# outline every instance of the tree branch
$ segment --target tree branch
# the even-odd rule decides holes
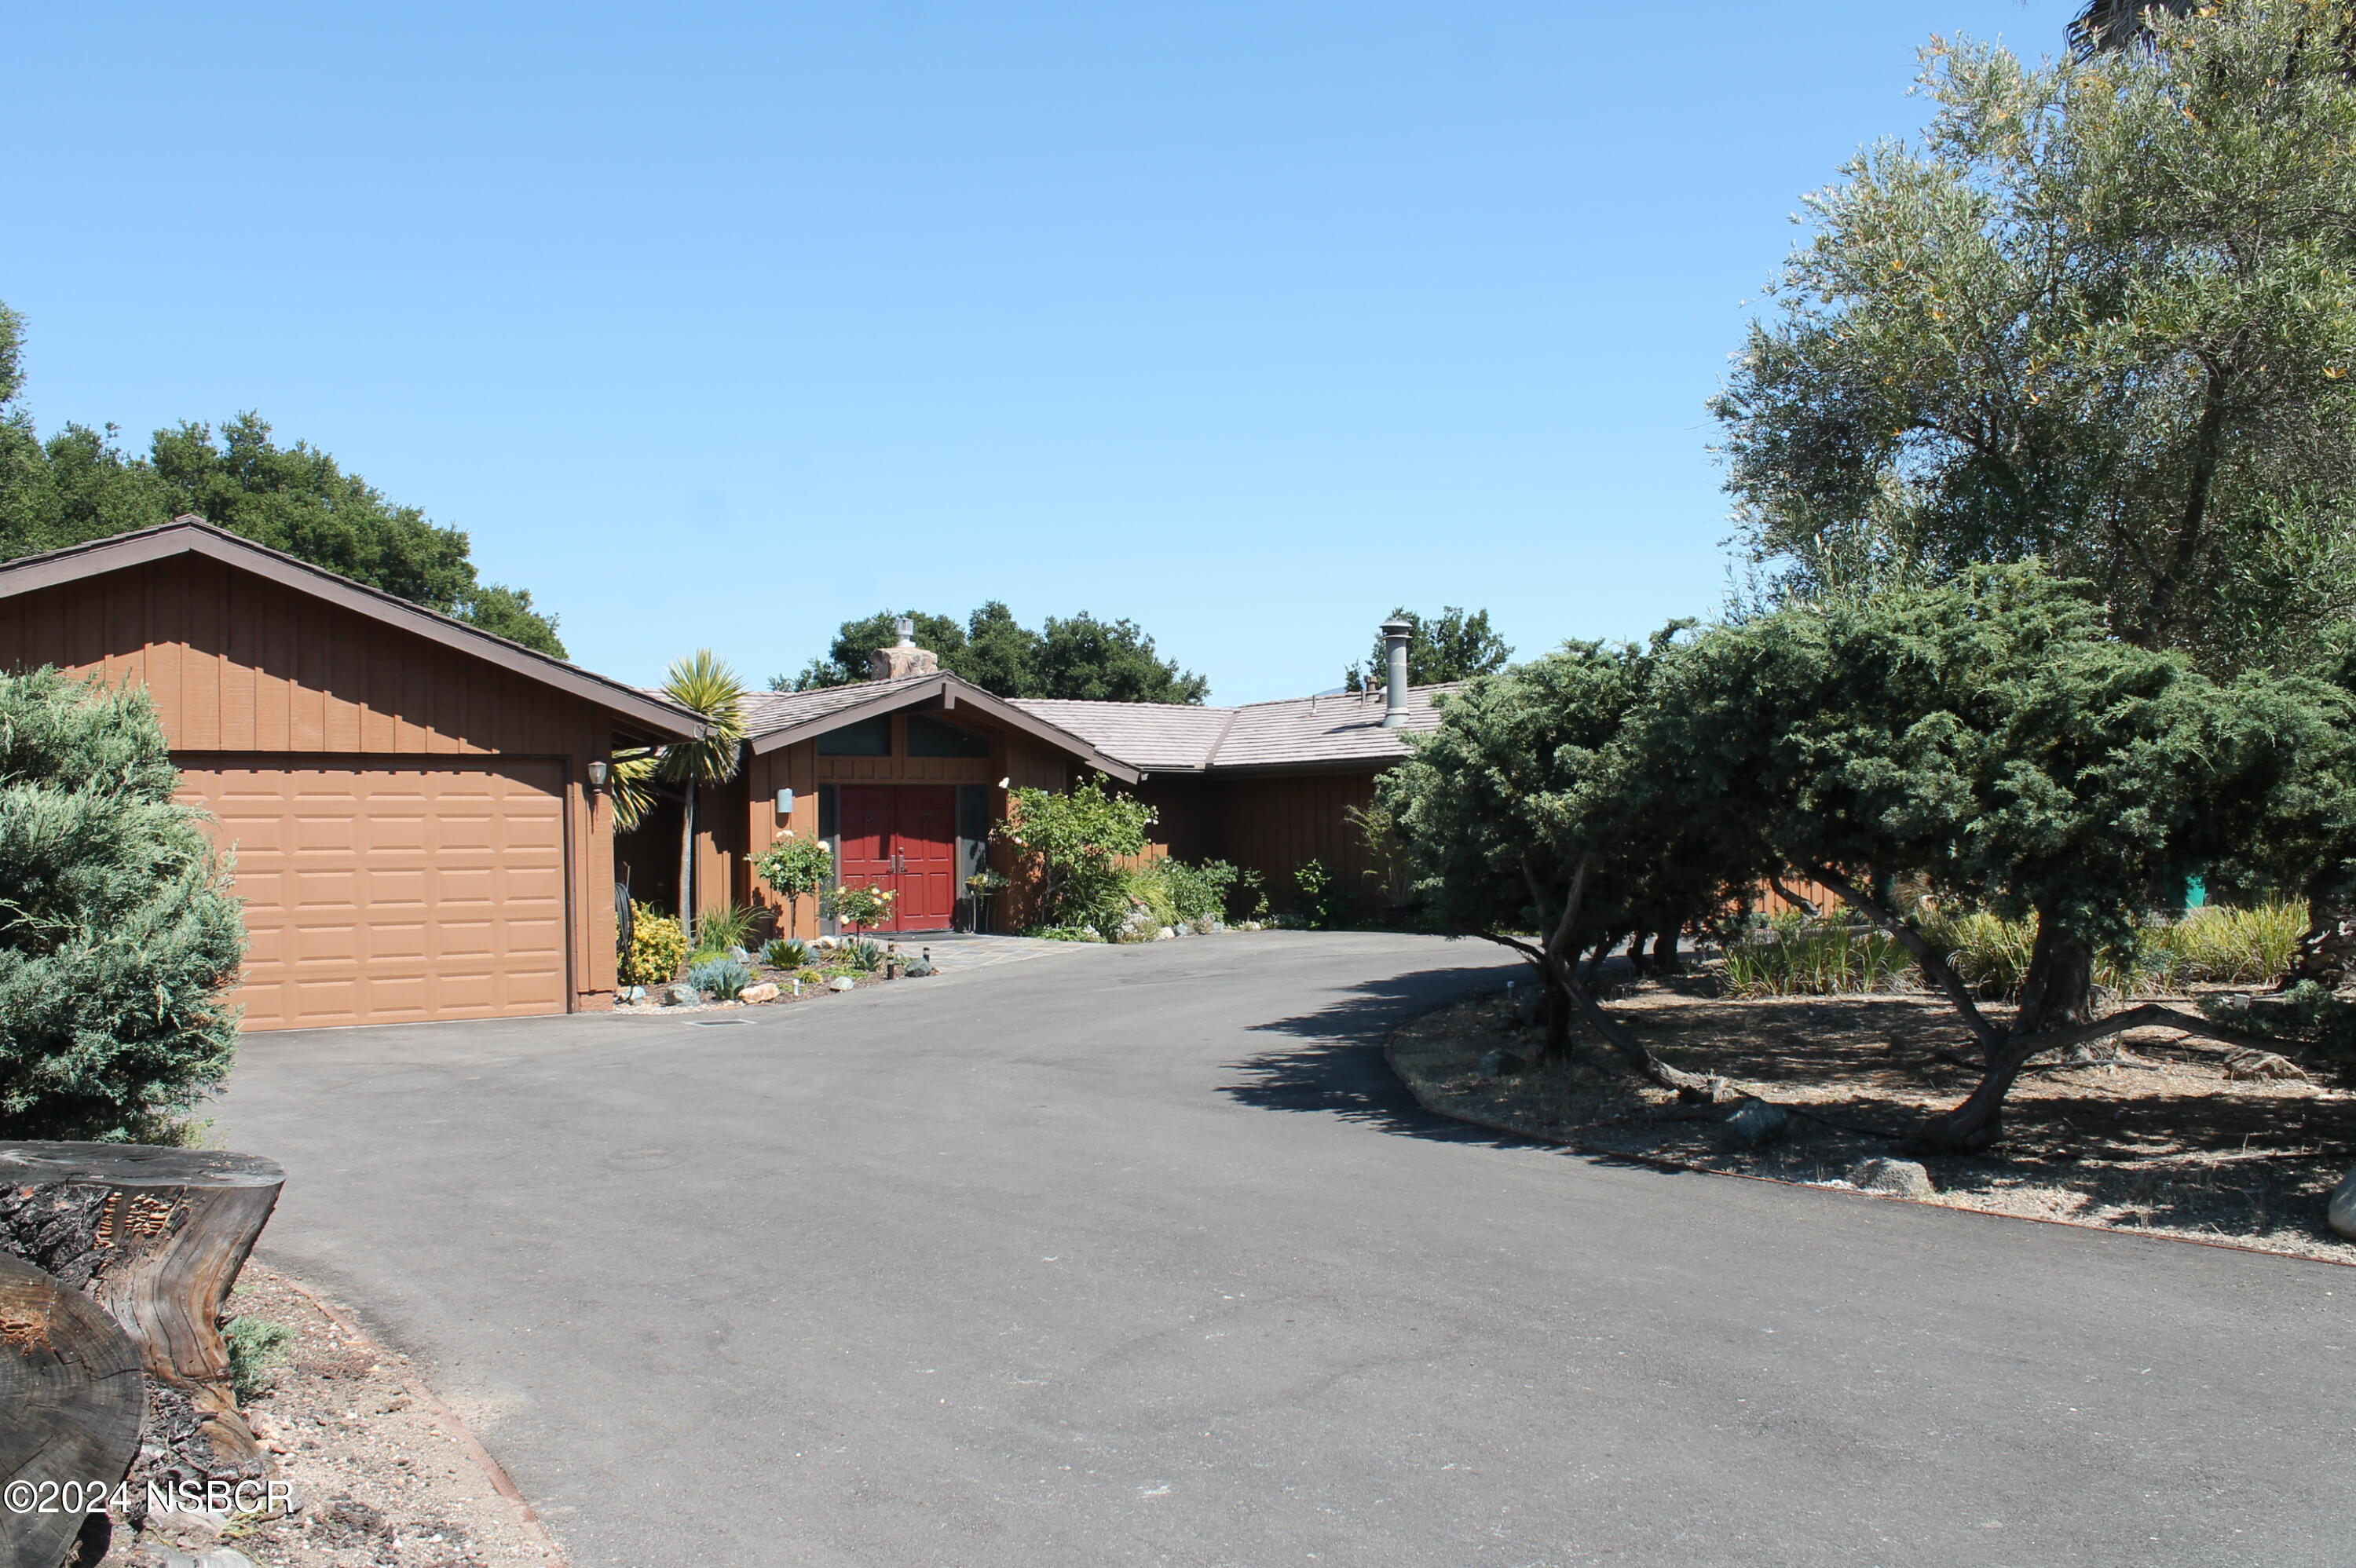
[[[1515,937],[1483,930],[1473,930],[1470,934],[1518,952],[1534,963],[1544,965],[1545,955],[1541,949]]]
[[[2249,1034],[2158,1003],[2147,1003],[2092,1022],[2017,1037],[2022,1044],[2033,1047],[2033,1053],[2072,1047],[2138,1028],[2164,1027],[2242,1048],[2278,1054],[2283,1041]]]
[[[1993,1053],[2005,1036],[1982,1014],[1965,982],[1933,945],[1904,920],[1828,868],[1814,865],[1804,868],[1810,879],[1830,889],[1888,933],[1904,947],[1954,1005],[1987,1052]]]
[[[1786,887],[1779,878],[1771,875],[1767,880],[1771,889],[1788,902],[1805,911],[1809,919],[1820,918],[1822,911],[1815,901],[1802,897]]]

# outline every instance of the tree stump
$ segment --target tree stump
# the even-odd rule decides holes
[[[122,1327],[138,1351],[146,1383],[146,1420],[138,1455],[142,1479],[173,1484],[262,1480],[271,1467],[235,1406],[220,1325],[222,1303],[277,1200],[284,1173],[271,1161],[242,1154],[127,1145],[20,1141],[0,1143],[0,1252],[12,1253],[92,1298]]]
[[[0,1255],[0,1482],[10,1494],[0,1501],[0,1563],[8,1568],[59,1568],[92,1511],[103,1512],[107,1493],[123,1480],[138,1451],[145,1396],[139,1351],[114,1321],[94,1301],[30,1264]]]

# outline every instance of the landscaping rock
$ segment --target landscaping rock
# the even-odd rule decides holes
[[[829,989],[838,992],[847,992],[856,988],[856,982],[849,976],[841,976],[834,978],[829,982]]]
[[[725,949],[726,955],[741,963],[749,963],[752,959],[752,954],[743,945],[732,945]]]
[[[641,1002],[646,999],[648,992],[644,986],[634,985],[623,988],[620,994],[620,999],[631,1002]]]
[[[1482,1076],[1494,1078],[1516,1074],[1526,1070],[1526,1064],[1518,1055],[1501,1050],[1491,1050],[1479,1058],[1477,1071]]]
[[[1791,1117],[1783,1108],[1762,1100],[1752,1098],[1744,1101],[1720,1123],[1729,1139],[1744,1147],[1762,1147],[1780,1139],[1790,1128]]]
[[[837,939],[831,936],[820,935],[808,944],[815,951],[830,952],[835,950],[839,944]]]
[[[1166,940],[1174,939],[1178,933],[1175,929],[1167,925],[1159,927],[1155,940]]]
[[[1935,1195],[1935,1189],[1925,1168],[1919,1163],[1887,1157],[1874,1157],[1862,1162],[1851,1171],[1849,1180],[1860,1189],[1915,1200],[1924,1200]]]
[[[2329,1198],[2327,1211],[2327,1220],[2331,1230],[2341,1236],[2356,1239],[2356,1171],[2351,1171],[2334,1189]]]
[[[679,983],[662,988],[661,1004],[668,1006],[689,1006],[699,1005],[705,1000],[703,993],[695,987],[682,983]]]
[[[2309,1075],[2296,1063],[2278,1054],[2252,1048],[2241,1048],[2229,1052],[2225,1059],[2226,1076],[2233,1080],[2275,1080],[2308,1083],[2312,1081]]]
[[[742,988],[738,993],[738,999],[749,1003],[766,1003],[775,1001],[780,994],[780,987],[773,982],[765,982]]]

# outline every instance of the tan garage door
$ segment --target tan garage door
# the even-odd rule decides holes
[[[236,892],[244,901],[250,944],[239,994],[248,1029],[266,1029],[561,1013],[567,1003],[562,768],[556,763],[477,764],[392,756],[365,766],[321,766],[299,757],[184,757],[183,796],[213,813],[220,839],[236,848]]]

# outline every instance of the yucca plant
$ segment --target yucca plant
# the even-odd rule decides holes
[[[642,747],[616,752],[612,759],[608,787],[615,831],[623,835],[636,830],[654,805],[654,785],[663,758],[657,748]]]
[[[663,749],[656,773],[680,787],[683,799],[679,897],[680,923],[691,944],[695,938],[692,865],[698,788],[733,779],[740,764],[744,732],[742,705],[746,690],[730,667],[708,649],[700,649],[692,656],[672,663],[661,689],[670,701],[701,716],[708,729],[699,739],[673,742]]]

